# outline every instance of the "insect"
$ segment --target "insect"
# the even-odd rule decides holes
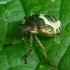
[[[60,34],[61,28],[61,24],[60,20],[58,20],[54,17],[50,15],[46,14],[32,14],[29,16],[25,16],[24,19],[24,23],[23,23],[18,27],[21,29],[22,33],[29,34],[30,34],[30,47],[29,51],[25,54],[25,62],[27,65],[27,58],[32,50],[32,47],[33,43],[32,45],[33,41],[33,34],[37,42],[42,49],[44,54],[44,56],[46,59],[47,61],[48,59],[45,48],[44,47],[36,35],[39,34],[44,35],[42,36],[53,37]],[[8,20],[0,18],[0,20],[3,20],[8,22]],[[11,43],[12,45],[13,40]]]

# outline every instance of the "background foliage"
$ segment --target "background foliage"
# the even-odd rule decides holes
[[[0,70],[70,70],[70,0],[0,0],[0,16],[1,18],[5,18],[9,20],[9,21],[14,23],[14,24],[10,24],[6,22],[2,21],[0,21]],[[35,40],[36,39],[33,39],[34,43],[33,41],[33,49],[31,53],[28,58],[28,65],[24,64],[24,56],[27,51],[28,51],[29,47],[29,35],[24,35],[24,41],[21,41],[22,37],[23,36],[21,36],[16,39],[11,47],[8,47],[4,48],[3,46],[4,44],[8,44],[16,34],[20,33],[20,29],[17,27],[13,25],[16,24],[17,24],[17,25],[22,22],[24,16],[26,15],[30,15],[31,12],[38,13],[47,13],[47,14],[55,16],[57,19],[61,20],[61,21],[63,28],[60,35],[54,38],[49,38],[38,35],[38,37],[41,41],[45,48],[47,52],[48,57],[51,64],[50,66],[47,61],[45,59],[43,53],[41,49]]]

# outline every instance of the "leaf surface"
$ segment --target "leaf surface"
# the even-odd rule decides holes
[[[70,48],[69,49],[70,45],[70,18],[69,20],[70,16],[70,0],[65,0],[67,1],[63,0],[1,0],[0,3],[0,18],[5,18],[9,20],[9,21],[13,23],[12,24],[5,22],[1,20],[0,21],[0,70],[25,70],[23,69],[28,70],[70,70],[70,50],[69,52]],[[3,45],[10,43],[10,42],[13,38],[15,36],[21,32],[21,30],[15,25],[21,24],[23,19],[26,14],[26,16],[30,15],[31,12],[38,13],[38,14],[42,13],[46,13],[47,14],[52,15],[61,21],[62,25],[62,27],[63,27],[60,35],[55,37],[56,38],[50,38],[39,35],[37,35],[40,40],[44,46],[46,50],[46,51],[50,64],[46,61],[44,56],[43,53],[42,49],[40,48],[35,39],[33,39],[33,49],[28,58],[28,63],[27,65],[24,63],[25,61],[24,57],[26,53],[29,49],[29,35],[24,35],[21,36],[16,38],[16,40],[14,41],[12,46],[7,47],[3,47]],[[23,36],[24,36],[24,41],[21,40]]]

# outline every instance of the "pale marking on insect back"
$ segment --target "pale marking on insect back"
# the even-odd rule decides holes
[[[56,22],[55,23],[53,22],[48,21],[48,20],[45,16],[44,18],[44,14],[40,14],[39,18],[42,18],[44,20],[45,24],[50,25],[52,27],[53,27],[55,33],[56,33],[56,29],[60,30],[59,29],[60,26],[61,28],[61,22],[59,20]]]

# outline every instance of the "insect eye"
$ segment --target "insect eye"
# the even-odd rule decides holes
[[[32,31],[30,29],[26,32],[30,33]]]

